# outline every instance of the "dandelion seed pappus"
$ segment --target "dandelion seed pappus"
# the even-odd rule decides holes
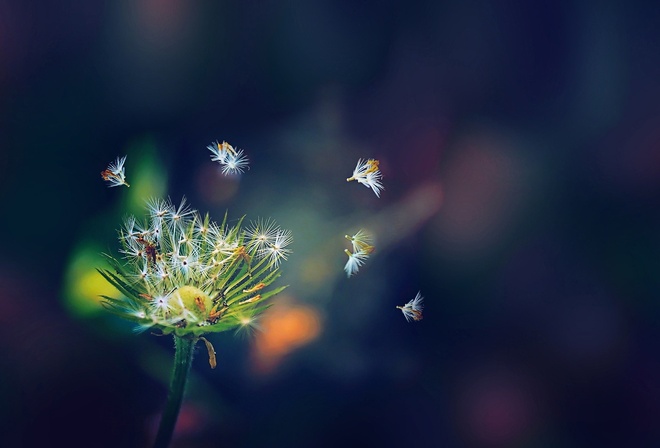
[[[421,292],[418,292],[414,299],[410,300],[409,302],[402,306],[396,306],[397,309],[401,310],[404,316],[408,322],[413,321],[420,321],[424,318],[422,313],[424,307],[423,302],[424,298],[421,294]]]

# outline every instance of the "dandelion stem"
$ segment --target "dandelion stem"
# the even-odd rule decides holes
[[[154,448],[166,448],[170,443],[183,399],[184,392],[193,357],[193,353],[197,338],[175,336],[175,355],[174,366],[166,406],[163,413],[154,445]]]

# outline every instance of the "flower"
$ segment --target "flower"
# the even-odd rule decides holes
[[[213,223],[207,214],[204,218],[187,204],[184,198],[177,208],[168,200],[152,199],[147,202],[148,216],[146,225],[138,225],[135,217],[128,217],[119,233],[123,262],[106,254],[112,269],[98,269],[102,276],[124,295],[120,298],[104,297],[106,307],[112,312],[137,324],[139,329],[158,329],[164,334],[200,336],[207,333],[224,331],[241,327],[246,320],[251,321],[266,308],[264,301],[283,290],[285,286],[267,289],[279,275],[279,265],[291,251],[285,247],[292,242],[291,232],[279,228],[273,221],[266,221],[268,232],[275,236],[263,248],[257,234],[241,228],[242,219],[234,226],[228,225],[226,216],[221,224]]]
[[[405,317],[408,322],[413,320],[418,321],[422,320],[423,300],[424,299],[421,295],[421,291],[417,293],[414,299],[410,301],[403,306],[396,306],[396,308],[401,310]]]
[[[103,180],[109,183],[109,187],[121,186],[122,185],[130,186],[125,179],[124,165],[126,158],[126,156],[119,158],[118,156],[114,163],[113,161],[108,165],[107,169],[101,172],[101,176]]]
[[[359,159],[351,177],[347,178],[347,182],[355,180],[360,183],[373,190],[377,197],[380,197],[380,191],[384,188],[382,182],[382,174],[379,169],[379,161],[374,159]]]
[[[243,172],[249,166],[249,161],[245,155],[243,150],[238,149],[234,149],[232,145],[224,141],[221,144],[217,141],[207,147],[211,152],[212,161],[218,161],[222,167],[223,174],[238,174]]]

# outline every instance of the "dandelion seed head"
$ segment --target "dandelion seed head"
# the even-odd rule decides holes
[[[255,313],[265,309],[258,304],[274,294],[261,294],[262,288],[266,288],[278,278],[275,271],[290,254],[291,232],[282,229],[270,220],[260,220],[247,230],[241,229],[241,221],[235,226],[228,226],[225,220],[221,226],[195,212],[184,199],[176,207],[168,200],[154,199],[147,201],[148,220],[143,224],[132,216],[125,219],[119,234],[121,260],[108,256],[114,270],[100,270],[104,277],[125,294],[124,298],[108,302],[109,307],[124,317],[137,323],[140,331],[147,327],[155,327],[166,333],[176,331],[178,335],[190,332],[201,335],[194,330],[204,326],[210,331],[222,331],[245,326],[254,327]],[[239,322],[236,318],[238,312],[250,321]],[[222,330],[212,329],[219,325]]]

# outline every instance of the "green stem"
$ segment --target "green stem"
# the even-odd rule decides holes
[[[163,413],[155,442],[153,448],[166,448],[169,444],[171,440],[183,398],[186,383],[192,361],[194,348],[198,338],[187,338],[174,335],[175,355],[174,366],[166,406]]]

